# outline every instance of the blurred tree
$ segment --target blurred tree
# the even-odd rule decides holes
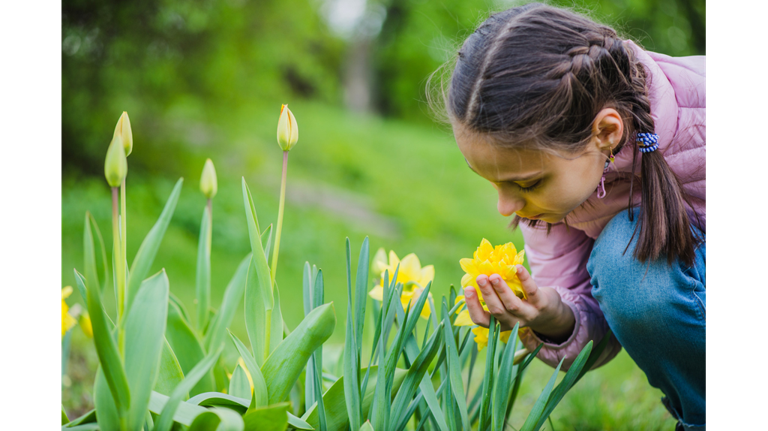
[[[438,2],[419,0],[379,0],[386,10],[386,17],[376,44],[372,49],[375,54],[372,60],[376,85],[375,100],[379,111],[386,115],[427,120],[424,90],[425,78],[443,63],[454,56],[464,39],[486,18],[492,13],[529,2],[481,0],[445,0]],[[569,7],[615,28],[621,34],[638,42],[646,49],[674,56],[705,54],[705,0],[553,0],[546,3],[562,7]]]
[[[214,103],[233,109],[265,100],[287,100],[289,96],[313,98],[334,102],[338,99],[343,42],[329,33],[326,26],[316,12],[312,0],[262,0],[257,2],[244,0],[162,0],[158,1],[142,0],[64,0],[62,7],[62,50],[63,164],[96,175],[102,170],[104,151],[110,139],[113,125],[123,110],[128,110],[133,122],[146,125],[137,135],[138,145],[153,125],[171,109],[187,110],[184,117],[197,116],[205,120],[207,104]]]

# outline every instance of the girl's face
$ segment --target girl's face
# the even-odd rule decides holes
[[[454,131],[459,148],[471,169],[490,182],[498,192],[498,211],[506,217],[515,213],[521,217],[529,219],[538,219],[551,223],[560,222],[572,211],[589,198],[595,191],[602,176],[607,154],[600,151],[596,137],[580,154],[558,156],[544,151],[502,148],[491,143],[482,135],[466,131],[462,126],[454,125]]]

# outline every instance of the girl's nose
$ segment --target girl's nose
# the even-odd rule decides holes
[[[503,190],[499,190],[499,195],[497,204],[497,208],[499,213],[504,216],[510,216],[514,213],[521,210],[525,206],[525,202],[520,198],[509,194],[504,192]]]

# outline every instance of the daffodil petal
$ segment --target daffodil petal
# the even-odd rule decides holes
[[[383,286],[379,285],[373,288],[373,289],[369,291],[368,295],[375,300],[379,301],[383,301]]]
[[[424,288],[430,282],[434,280],[435,272],[433,265],[427,265],[421,269],[421,278],[420,283]]]
[[[478,347],[478,352],[487,346],[488,341],[489,329],[481,327],[477,327],[472,329],[472,333],[475,334],[474,340]]]
[[[458,315],[454,323],[454,326],[472,326],[476,324],[472,321],[468,310],[462,310]]]
[[[67,286],[63,288],[61,292],[62,300],[66,299],[68,297],[72,294],[73,290],[74,289],[70,286]]]

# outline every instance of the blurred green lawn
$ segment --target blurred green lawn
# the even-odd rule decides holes
[[[447,294],[451,283],[458,286],[462,273],[458,260],[470,256],[483,237],[495,244],[511,241],[522,248],[522,236],[507,229],[508,221],[496,212],[495,192],[489,184],[468,169],[447,128],[358,115],[324,104],[299,100],[290,104],[300,128],[299,142],[290,153],[286,210],[277,276],[281,293],[283,314],[288,328],[294,328],[303,317],[301,278],[305,260],[324,270],[327,303],[333,300],[339,324],[346,314],[345,237],[350,237],[354,269],[362,238],[369,235],[372,255],[378,247],[394,250],[401,257],[414,251],[424,265],[435,264],[434,296]],[[212,157],[218,174],[219,193],[213,201],[212,306],[218,308],[223,292],[237,265],[249,251],[241,188],[241,176],[249,183],[262,227],[276,221],[281,157],[275,138],[279,104],[243,106],[230,110],[207,106],[190,99],[168,109],[166,117],[151,124],[132,122],[135,142],[127,182],[129,263],[160,212],[178,176],[185,177],[184,186],[175,213],[154,264],[153,273],[165,267],[171,283],[171,292],[182,300],[194,320],[195,272],[198,233],[205,200],[199,190],[199,177],[206,157]],[[569,393],[552,415],[556,430],[636,430],[673,429],[674,422],[659,401],[662,392],[650,387],[644,375],[623,351],[615,360],[588,375]],[[62,186],[62,286],[74,284],[73,268],[83,269],[82,240],[85,211],[92,211],[110,248],[111,240],[111,200],[106,180],[65,171]],[[68,372],[70,383],[63,391],[64,406],[81,412],[89,407],[89,394],[95,357],[91,343],[78,332],[73,338],[73,357]],[[552,369],[536,360],[525,380],[516,414],[527,415]],[[242,340],[246,338],[241,305],[231,328]],[[338,325],[326,349],[333,349],[343,344],[343,323]],[[76,289],[68,303],[81,302]],[[525,416],[515,417],[514,423],[522,424]],[[114,300],[106,306],[113,312]]]

